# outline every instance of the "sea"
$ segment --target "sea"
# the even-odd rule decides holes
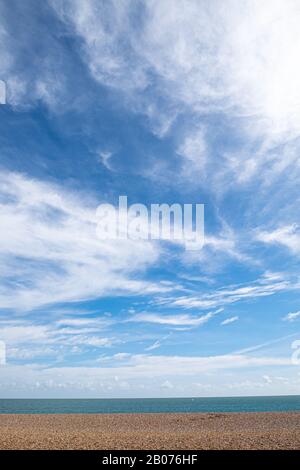
[[[187,413],[228,412],[283,412],[300,411],[300,396],[254,396],[250,397],[195,398],[153,398],[119,399],[0,399],[0,414],[8,414],[12,413],[27,414],[39,414],[94,413]]]

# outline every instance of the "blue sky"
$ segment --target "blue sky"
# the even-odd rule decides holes
[[[6,364],[0,366],[0,397],[82,397],[207,396],[298,394],[300,387],[300,367],[292,362],[292,343],[300,338],[299,269],[300,243],[299,213],[300,87],[300,65],[299,4],[292,0],[235,0],[206,2],[198,0],[113,0],[109,2],[94,0],[0,1],[0,78],[6,84],[7,105],[0,105],[0,202],[1,206],[0,259],[0,340],[6,342]],[[159,241],[99,240],[96,235],[95,209],[102,202],[117,204],[119,195],[127,195],[129,203],[205,203],[205,247],[200,251],[186,251],[182,245]]]

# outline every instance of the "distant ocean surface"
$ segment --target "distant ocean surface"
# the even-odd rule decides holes
[[[237,397],[215,398],[166,398],[144,399],[0,399],[0,414],[18,413],[23,414],[38,414],[91,413],[175,413],[220,412],[277,412],[300,411],[300,396],[267,396],[263,397]]]

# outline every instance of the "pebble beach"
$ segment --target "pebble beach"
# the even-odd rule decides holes
[[[135,450],[139,449],[154,450],[187,449],[191,450],[214,449],[300,449],[300,413],[285,413],[197,413],[115,414],[4,414],[0,415],[0,449],[62,449],[66,450],[77,449],[86,449]]]

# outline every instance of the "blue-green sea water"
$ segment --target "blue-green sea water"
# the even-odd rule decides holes
[[[140,398],[136,399],[0,399],[0,414],[18,413],[27,414],[31,413],[36,414],[93,413],[166,413],[181,412],[185,413],[208,412],[277,412],[300,411],[300,396],[265,396],[263,397],[240,397],[206,398],[152,398],[145,399]]]

